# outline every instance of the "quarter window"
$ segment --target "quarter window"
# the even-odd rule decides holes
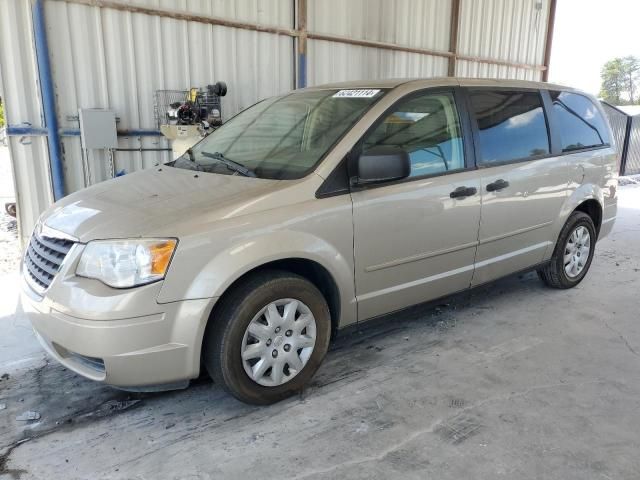
[[[453,95],[449,93],[431,93],[418,96],[401,102],[394,111],[390,114],[365,138],[363,146],[364,151],[377,146],[393,146],[403,149],[409,154],[411,163],[411,177],[439,174],[449,171],[463,169],[465,165],[460,122]]]
[[[600,112],[593,102],[583,95],[567,92],[551,91],[550,94],[552,99],[554,114],[557,120],[556,124],[559,130],[562,150],[564,152],[602,146],[610,143],[608,131],[605,121]]]
[[[539,92],[503,90],[478,90],[470,92],[471,107],[477,121],[479,131],[480,155],[479,163],[487,164],[532,158],[551,153],[546,122],[541,97]]]

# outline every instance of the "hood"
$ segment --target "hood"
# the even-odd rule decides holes
[[[201,173],[165,166],[134,173],[87,188],[66,197],[44,214],[42,220],[46,226],[72,236],[83,242],[96,239],[117,238],[129,238],[151,235],[157,230],[188,217],[192,218],[203,213],[227,219],[244,210],[242,205],[259,203],[260,199],[278,189],[282,181],[243,177],[236,175]]]

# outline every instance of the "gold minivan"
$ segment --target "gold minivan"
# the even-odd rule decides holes
[[[514,272],[536,269],[543,282],[554,288],[571,288],[584,279],[592,260],[596,241],[611,231],[616,214],[617,160],[609,126],[598,101],[585,93],[550,84],[518,81],[443,78],[439,79],[363,81],[313,87],[266,99],[243,111],[176,160],[79,191],[58,202],[42,215],[24,255],[22,298],[38,338],[48,353],[68,368],[88,378],[126,389],[142,390],[180,388],[199,375],[202,364],[214,381],[245,402],[266,405],[299,391],[318,369],[333,335],[343,327],[485,283]]]

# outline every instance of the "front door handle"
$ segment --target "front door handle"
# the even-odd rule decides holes
[[[455,189],[455,190],[450,193],[450,197],[453,198],[462,198],[474,195],[477,193],[477,189],[474,187],[468,187],[462,186]]]
[[[509,182],[502,179],[499,179],[494,182],[487,185],[486,188],[487,191],[490,192],[498,191],[508,187],[509,186]]]

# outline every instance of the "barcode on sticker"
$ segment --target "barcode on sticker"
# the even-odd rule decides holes
[[[378,89],[351,89],[349,90],[341,90],[337,92],[332,96],[335,98],[370,98],[374,96],[381,91]]]

